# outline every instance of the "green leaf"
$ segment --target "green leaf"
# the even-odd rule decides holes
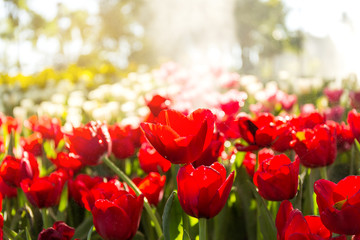
[[[61,152],[65,145],[65,140],[63,139],[61,139],[58,144],[56,148],[56,152]]]
[[[187,232],[184,232],[182,215],[183,211],[178,200],[177,193],[176,191],[173,191],[169,197],[166,203],[163,214],[162,219],[162,224],[164,236],[164,240],[173,240],[190,239]]]
[[[94,225],[92,225],[88,232],[87,236],[87,240],[91,240],[91,236],[95,229]]]
[[[145,234],[140,233],[142,232],[137,231],[135,236],[134,236],[133,240],[145,240],[146,239],[144,235]]]
[[[274,220],[266,205],[264,201],[257,191],[256,190],[254,185],[249,181],[248,180],[248,184],[252,186],[252,191],[256,199],[257,204],[258,208],[258,224],[260,225],[260,229],[262,237],[258,235],[258,239],[275,240],[276,240],[277,233]]]
[[[67,184],[66,184],[63,189],[63,191],[62,191],[59,205],[58,209],[61,213],[62,212],[67,208],[68,204],[68,188]]]
[[[90,213],[79,226],[75,229],[75,233],[73,237],[74,238],[85,239],[87,236],[89,230],[93,225],[93,221],[92,216]]]
[[[44,141],[43,146],[46,156],[48,159],[55,158],[56,158],[57,155],[54,148],[50,142],[51,141]]]
[[[21,233],[22,235],[23,231],[22,229],[19,233],[17,233],[10,229],[5,226],[3,226],[3,230],[4,236],[5,237],[8,237],[6,238],[12,240],[18,239],[16,240],[23,240],[23,238],[21,238]],[[5,239],[7,239],[5,238],[3,238]]]
[[[357,148],[357,149],[360,153],[360,144],[358,140],[356,138],[355,140],[355,144]]]
[[[240,151],[236,153],[235,162],[235,164],[234,164],[236,168],[235,169],[232,170],[235,170],[241,166],[244,160],[246,153],[247,152]]]
[[[32,240],[31,237],[28,227],[27,229],[27,226],[25,230],[26,234],[26,240]]]
[[[15,145],[15,139],[14,132],[13,130],[10,134],[9,139],[7,150],[7,155],[12,156],[14,156],[13,150]]]

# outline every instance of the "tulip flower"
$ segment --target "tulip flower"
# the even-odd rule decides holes
[[[160,202],[163,196],[165,182],[166,180],[166,176],[162,176],[158,173],[154,172],[150,172],[145,178],[135,178],[132,180],[148,200],[149,203],[155,206]]]
[[[53,172],[50,176],[42,177],[31,180],[32,179],[26,179],[22,181],[20,185],[26,196],[29,202],[33,205],[39,208],[44,208],[54,206],[59,204],[61,194],[65,180],[63,175],[57,172]]]
[[[178,199],[183,210],[189,215],[198,218],[212,218],[218,214],[224,206],[229,196],[234,178],[234,171],[226,178],[226,172],[225,168],[221,163],[216,162],[209,166],[201,166],[195,169],[191,164],[181,167],[177,175],[178,191]]]
[[[262,113],[258,115],[256,119],[252,120],[245,114],[241,113],[238,117],[238,124],[241,137],[250,145],[248,146],[244,146],[238,143],[236,146],[239,151],[251,151],[259,149],[257,148],[267,147],[271,146],[271,145],[275,139],[275,127],[274,118],[272,114],[266,113]]]
[[[135,192],[131,189],[129,189],[126,184],[125,186],[123,183],[116,179],[112,179],[107,182],[100,182],[93,186],[90,190],[84,189],[80,191],[82,203],[81,205],[90,212],[94,206],[95,202],[100,199],[109,199],[116,193],[120,191],[127,191],[135,196]]]
[[[82,161],[84,165],[97,165],[103,155],[107,153],[109,155],[111,152],[111,138],[106,125],[98,121],[96,122],[92,121],[84,126],[73,129],[72,133],[66,133],[64,137],[65,137],[66,146],[67,146],[69,150],[75,154],[80,156]]]
[[[360,91],[350,91],[349,93],[350,103],[351,107],[356,108],[354,109],[360,110]]]
[[[69,180],[68,186],[69,188],[69,196],[75,200],[79,205],[84,207],[82,199],[83,192],[90,192],[91,189],[97,184],[103,182],[103,179],[100,177],[94,176],[96,177],[92,177],[88,175],[84,174],[80,174],[73,180]]]
[[[218,160],[219,157],[224,150],[224,144],[225,138],[218,134],[213,134],[213,139],[209,145],[204,151],[192,164],[195,168],[199,167],[200,165],[209,166]]]
[[[256,154],[251,152],[247,152],[245,155],[244,159],[242,164],[243,164],[248,174],[253,178],[255,170],[256,160]],[[264,148],[258,152],[258,168],[264,160],[266,160],[274,156],[274,152],[270,149]]]
[[[336,134],[335,131],[328,126],[324,124],[315,126],[314,129],[305,129],[304,131],[296,133],[297,139],[292,142],[291,144],[296,153],[299,157],[302,164],[307,167],[312,168],[321,167],[326,166],[332,164],[335,160],[337,152]]]
[[[324,116],[318,112],[314,111],[307,112],[301,113],[298,117],[291,120],[292,124],[296,127],[297,131],[301,131],[305,129],[311,129],[318,125],[323,124],[324,124],[326,120]]]
[[[136,232],[138,228],[141,216],[143,205],[144,197],[145,196],[141,195],[137,197],[125,191],[119,191],[113,195],[110,199],[100,199],[96,201],[92,210],[93,220],[94,225],[96,230],[99,234],[104,240],[110,240],[121,239],[125,240],[132,239]]]
[[[346,236],[344,235],[335,238],[331,238],[332,232],[323,225],[319,216],[304,216],[298,209],[294,209],[290,201],[286,200],[281,203],[276,217],[277,239],[280,240],[331,240],[346,240]]]
[[[8,198],[16,197],[17,195],[17,188],[15,187],[10,186],[5,183],[1,177],[0,178],[0,193],[1,193],[3,197]]]
[[[57,168],[61,168],[69,170],[77,171],[78,170],[82,167],[82,164],[81,157],[72,153],[61,152],[57,154],[56,158],[52,159],[50,159],[56,166]]]
[[[169,107],[171,103],[170,99],[157,94],[150,99],[152,100],[146,100],[146,104],[154,117],[157,117],[162,110],[170,109],[169,108]]]
[[[129,157],[133,155],[135,152],[135,148],[131,134],[132,134],[131,128],[130,126],[126,126],[124,127],[117,124],[118,125],[109,126],[109,132],[111,137],[112,143],[112,152],[116,158],[120,159],[124,159]]]
[[[330,120],[325,123],[331,128],[333,128],[335,129],[331,131],[336,131],[336,135],[337,149],[340,151],[346,151],[350,150],[351,147],[354,142],[354,137],[349,125],[347,125],[343,122],[339,123]]]
[[[354,137],[360,142],[360,113],[359,113],[354,109],[348,113],[348,116],[347,121],[349,125]]]
[[[253,179],[254,183],[258,188],[259,194],[265,199],[273,201],[280,201],[284,200],[291,199],[296,195],[298,186],[299,162],[297,158],[293,163],[285,154],[280,154],[282,155],[277,155],[264,160],[260,163],[258,171],[255,172]]]
[[[291,122],[293,118],[290,116],[286,116],[284,117],[277,117],[275,121],[275,127],[274,131],[276,136],[274,141],[271,146],[272,149],[279,152],[284,152],[290,149],[291,149],[290,143],[294,138],[295,130],[295,126],[293,126]]]
[[[25,138],[20,138],[20,144],[24,151],[30,152],[31,153],[35,156],[41,156],[43,152],[42,147],[42,138],[40,133],[35,133]]]
[[[146,137],[151,144],[157,151],[161,155],[166,159],[175,164],[183,164],[190,163],[196,160],[207,147],[210,143],[213,135],[214,125],[214,117],[210,110],[203,109],[199,109],[187,116],[183,115],[182,113],[174,110],[163,110],[158,116],[158,123],[141,123],[141,127]]]
[[[360,218],[360,176],[347,176],[336,184],[330,181],[322,179],[315,182],[314,187],[314,191],[316,194],[316,199],[319,209],[320,216],[323,223],[327,228],[333,232],[340,234],[352,235],[356,235],[360,234],[360,224],[359,226]]]
[[[238,123],[234,116],[229,116],[225,115],[224,117],[220,119],[218,117],[216,120],[216,127],[217,131],[224,135],[226,139],[236,139],[241,137],[239,130]]]
[[[31,179],[35,178],[39,176],[39,172],[38,165],[36,158],[30,153],[24,151],[23,157],[19,159],[12,156],[6,156],[3,160],[0,166],[0,175],[4,182],[9,185],[13,187],[20,187],[20,182],[25,179]]]
[[[246,152],[244,159],[242,163],[246,170],[248,174],[251,178],[253,177],[256,163],[256,154],[251,152]]]
[[[45,229],[41,231],[38,237],[38,240],[50,240],[48,239],[55,240],[71,240],[73,236],[75,233],[75,229],[69,226],[65,223],[61,221],[58,221],[54,223],[52,227]]]
[[[343,93],[343,89],[333,89],[325,88],[324,90],[324,94],[326,95],[328,99],[331,104],[338,104],[340,100],[340,98]]]
[[[55,147],[63,138],[63,134],[61,130],[61,122],[59,119],[46,116],[42,116],[38,118],[35,114],[34,116],[32,116],[28,119],[24,121],[24,125],[28,128],[35,132],[37,132],[41,134],[44,139],[51,139],[55,141]]]
[[[163,172],[167,172],[171,167],[171,162],[167,160],[163,157],[146,141],[141,145],[141,147],[139,150],[138,157],[141,169],[145,171],[146,173],[155,172],[159,172],[160,169]]]
[[[10,116],[4,116],[2,122],[3,120],[3,123],[6,127],[8,133],[11,133],[13,129],[16,132],[20,133],[21,131],[21,124],[17,118],[14,118]]]
[[[4,221],[2,213],[1,215],[2,207],[2,202],[3,198],[1,192],[0,195],[0,239],[3,239],[3,227]]]

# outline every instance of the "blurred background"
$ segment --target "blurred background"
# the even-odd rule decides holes
[[[220,95],[231,89],[247,94],[235,94],[241,103],[246,99],[244,111],[278,111],[268,102],[276,96],[285,96],[283,103],[297,103],[299,110],[305,103],[315,104],[319,111],[328,111],[329,104],[322,91],[327,88],[335,90],[343,89],[342,102],[344,106],[350,106],[348,102],[360,102],[360,91],[357,77],[360,72],[359,60],[360,52],[360,27],[359,2],[351,0],[302,0],[165,0],[138,1],[124,0],[0,0],[0,112],[23,119],[33,114],[55,116],[66,122],[76,125],[94,119],[132,123],[147,114],[146,99],[152,94],[160,94],[170,97],[176,109],[187,110],[197,107],[212,107]],[[296,95],[291,102],[284,93]],[[340,117],[346,116],[335,109]]]
[[[217,66],[248,74],[254,74],[265,79],[289,76],[315,76],[333,78],[343,77],[349,74],[358,74],[360,50],[359,42],[360,17],[357,11],[360,4],[356,1],[348,0],[341,1],[331,0],[302,1],[288,0],[196,0],[165,0],[140,1],[120,0],[79,0],[75,1],[65,0],[60,1],[24,0],[0,0],[0,71],[12,74],[20,72],[26,75],[41,71],[48,66],[57,69],[65,68],[70,64],[89,67],[105,63],[109,63],[122,69],[128,68],[131,64],[158,67],[162,62],[173,61],[183,66],[206,65]]]

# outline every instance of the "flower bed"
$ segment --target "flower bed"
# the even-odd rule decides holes
[[[345,239],[349,236],[360,237],[359,173],[360,131],[359,94],[347,86],[352,81],[345,81],[342,87],[335,88],[326,82],[316,87],[298,89],[290,94],[273,83],[265,85],[253,76],[243,76],[218,69],[185,70],[171,62],[154,71],[132,73],[123,78],[114,73],[114,80],[90,86],[71,84],[66,89],[67,80],[59,81],[52,88],[48,86],[42,90],[28,87],[20,92],[26,97],[13,104],[15,119],[7,112],[0,115],[2,131],[0,143],[0,185],[2,214],[0,224],[5,239],[206,239]],[[15,83],[6,86],[12,91]],[[42,91],[51,93],[49,99]]]

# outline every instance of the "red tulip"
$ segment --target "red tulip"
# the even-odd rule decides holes
[[[6,151],[4,142],[2,137],[0,137],[0,152],[3,153]]]
[[[39,172],[38,165],[36,158],[30,153],[24,151],[23,157],[19,159],[12,156],[6,156],[3,160],[0,166],[0,175],[4,182],[9,185],[13,187],[20,187],[20,182],[25,179],[31,179],[35,178],[39,176]]]
[[[170,103],[171,105],[170,99],[164,97],[160,95],[157,94],[153,96],[151,100],[147,101],[146,100],[146,104],[149,108],[153,116],[157,117],[162,110],[164,110],[169,109]]]
[[[257,148],[267,147],[271,146],[276,136],[274,118],[270,113],[260,113],[255,120],[251,120],[248,115],[240,114],[238,117],[238,123],[239,129],[241,136],[250,146],[244,146],[238,143],[236,146],[239,151],[251,151],[259,149]]]
[[[3,215],[0,213],[0,239],[3,239],[3,226],[4,222]],[[0,212],[2,211],[2,201],[3,199],[2,194],[0,191]]]
[[[200,165],[209,166],[215,162],[217,162],[219,157],[223,151],[224,149],[224,144],[225,138],[218,134],[214,134],[211,142],[207,148],[204,151],[192,164],[195,168],[199,167]]]
[[[359,226],[360,218],[360,176],[348,176],[336,184],[330,181],[322,179],[315,182],[314,189],[321,219],[324,225],[333,232],[341,234],[352,235],[360,234],[360,224]]]
[[[351,107],[356,108],[354,109],[360,110],[360,91],[350,91],[349,93],[350,103]]]
[[[354,109],[348,113],[348,116],[347,121],[349,125],[354,137],[360,142],[360,113],[359,113]]]
[[[326,119],[340,122],[342,120],[345,109],[343,106],[334,106],[330,108],[326,108],[324,111],[324,113],[326,117]]]
[[[277,155],[263,161],[259,165],[259,170],[255,172],[253,179],[254,183],[258,188],[259,194],[264,198],[268,200],[275,201],[280,201],[288,199],[292,199],[296,195],[298,186],[299,161],[297,159],[293,162],[284,154],[280,154],[282,155]]]
[[[255,170],[256,160],[256,154],[251,152],[247,152],[245,156],[243,161],[243,165],[244,165],[248,174],[253,178]],[[273,151],[271,149],[263,148],[258,153],[258,169],[259,167],[263,161],[275,156]]]
[[[292,122],[298,131],[299,131],[303,130],[307,128],[311,129],[315,127],[317,125],[324,124],[326,120],[323,114],[320,114],[319,112],[313,111],[315,112],[305,113],[301,113],[298,117],[293,119]]]
[[[293,118],[290,116],[286,116],[284,117],[278,117],[275,121],[275,139],[271,146],[272,149],[279,152],[284,152],[290,149],[291,149],[290,143],[294,138],[295,131],[295,127],[291,122]]]
[[[22,146],[23,150],[31,153],[35,156],[41,156],[43,152],[42,147],[42,141],[41,134],[39,133],[35,133],[25,138],[20,138],[20,145]]]
[[[171,162],[167,160],[163,157],[146,141],[141,145],[140,151],[139,149],[138,157],[141,169],[143,169],[146,173],[155,172],[159,172],[160,169],[163,172],[167,172],[171,167]]]
[[[0,239],[3,239],[3,228],[4,220],[2,214],[0,214]]]
[[[293,209],[292,204],[288,200],[284,200],[281,204],[276,217],[277,239],[280,240],[331,240],[329,239],[338,240],[346,240],[346,236],[344,235],[335,238],[331,238],[332,234],[321,222],[320,217],[316,216],[303,216],[301,212],[297,209]]]
[[[1,177],[0,178],[0,193],[1,193],[3,197],[8,198],[16,197],[17,195],[17,188],[15,187],[10,186],[5,183]]]
[[[226,139],[236,139],[241,137],[239,130],[238,122],[236,121],[234,116],[229,116],[225,115],[224,118],[219,119],[219,117],[216,121],[216,127],[217,131],[218,131],[225,136]]]
[[[249,176],[253,177],[255,171],[256,159],[256,154],[251,152],[246,152],[244,159],[242,163],[244,166]]]
[[[161,200],[163,196],[165,182],[166,180],[166,176],[162,176],[158,173],[154,172],[150,172],[144,179],[139,178],[135,178],[132,180],[143,194],[148,199],[149,203],[156,206]]]
[[[311,168],[320,167],[326,166],[332,164],[335,160],[337,152],[336,134],[335,130],[324,124],[315,126],[313,130],[311,129],[305,129],[304,131],[296,133],[297,139],[292,142],[293,147],[296,153],[299,157],[302,164],[307,167]]]
[[[145,196],[141,195],[137,197],[125,191],[120,191],[115,194],[109,199],[100,199],[96,201],[94,206],[92,210],[93,220],[94,225],[96,230],[99,234],[105,240],[125,240],[132,239],[136,232],[138,228],[141,216],[143,205],[143,200]]]
[[[33,205],[39,207],[37,208],[42,208],[54,206],[59,204],[61,194],[65,180],[61,173],[57,172],[54,172],[49,176],[33,179],[26,179],[21,182],[21,187],[25,194],[29,202]]]
[[[90,190],[90,191],[86,189],[82,189],[80,192],[82,201],[82,205],[89,211],[91,211],[94,206],[95,202],[99,199],[109,199],[116,193],[120,191],[124,191],[124,190],[129,192],[135,196],[135,192],[131,189],[130,189],[125,185],[118,180],[117,179],[113,179],[107,182],[100,182],[93,186]]]
[[[210,110],[202,109],[198,109],[187,117],[180,112],[173,110],[165,110],[160,113],[158,117],[158,123],[141,123],[141,127],[146,137],[160,155],[171,162],[177,164],[181,164],[190,163],[197,159],[210,143],[212,138],[214,127],[214,117]]]
[[[73,129],[72,133],[65,134],[66,145],[69,149],[73,153],[80,156],[82,160],[84,165],[97,165],[103,155],[107,153],[109,155],[111,152],[111,138],[106,125],[98,121],[96,122],[92,121],[84,126]]]
[[[100,177],[94,176],[96,177],[91,177],[88,175],[84,174],[80,174],[73,180],[69,180],[68,186],[69,188],[69,196],[75,200],[78,204],[84,207],[82,199],[83,194],[81,193],[86,192],[90,192],[91,189],[97,184],[103,182],[103,179]]]
[[[43,229],[40,233],[38,237],[38,240],[71,240],[73,236],[75,233],[75,229],[69,226],[65,223],[61,221],[58,221],[54,223],[52,227],[45,229]]]
[[[55,141],[55,142],[56,147],[62,138],[63,140],[63,134],[61,130],[61,122],[59,119],[55,118],[51,118],[47,116],[42,116],[39,118],[35,115],[33,116],[32,116],[28,119],[24,121],[24,125],[28,128],[32,130],[41,134],[44,139],[51,139]]]
[[[211,218],[217,215],[225,205],[231,190],[232,185],[234,178],[234,171],[226,179],[226,172],[225,168],[221,163],[216,162],[209,166],[201,166],[195,169],[191,164],[181,167],[177,175],[178,191],[178,198],[183,210],[189,215],[198,218]]]
[[[338,104],[340,100],[340,98],[343,93],[343,89],[333,89],[325,88],[324,90],[324,94],[326,95],[328,99],[331,104]]]
[[[331,128],[334,128],[333,132],[334,131],[336,131],[336,135],[337,149],[340,151],[346,151],[350,150],[351,147],[354,142],[354,137],[349,125],[345,125],[345,123],[344,122],[338,123],[330,120],[325,123]]]
[[[82,164],[81,157],[72,153],[61,152],[59,153],[58,153],[55,159],[49,159],[57,166],[55,167],[59,168],[76,171],[80,169],[82,166]]]
[[[10,116],[4,116],[2,122],[3,120],[3,123],[6,127],[8,133],[11,133],[13,129],[16,132],[21,132],[21,124],[18,119],[14,118]]]
[[[115,125],[113,126],[109,126],[109,132],[111,137],[112,143],[112,152],[116,158],[120,159],[124,159],[129,157],[133,155],[135,152],[135,148],[131,134],[132,134],[131,128],[132,127],[128,126],[123,127],[119,125]]]

